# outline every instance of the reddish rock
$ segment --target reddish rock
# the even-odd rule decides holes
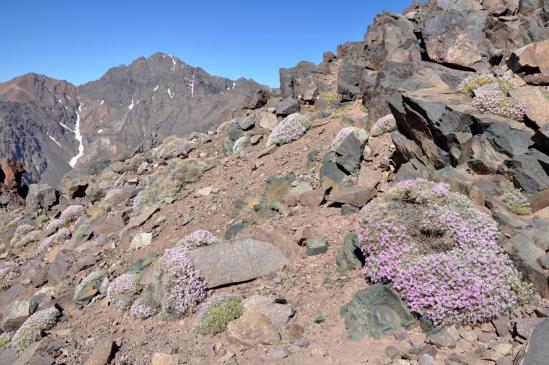
[[[10,209],[15,209],[25,205],[25,201],[21,183],[21,177],[25,171],[21,163],[10,159],[0,159],[0,206]]]
[[[12,190],[16,189],[20,187],[21,179],[22,175],[25,171],[21,163],[10,159],[0,159],[0,167],[2,174],[0,177],[0,182],[8,189]]]
[[[86,360],[85,365],[105,365],[109,364],[114,357],[117,349],[116,345],[114,341],[110,340],[106,340],[98,345],[91,354],[87,361]]]
[[[536,194],[531,198],[530,205],[533,212],[536,212],[545,208],[549,206],[549,188],[541,191]]]

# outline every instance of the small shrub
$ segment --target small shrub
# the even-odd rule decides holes
[[[0,334],[0,351],[3,350],[6,345],[11,341],[11,337],[10,333],[4,333]]]
[[[392,282],[412,311],[422,314],[438,325],[455,324],[474,324],[494,318],[530,300],[533,292],[531,285],[523,282],[520,274],[504,251],[497,243],[498,230],[497,225],[488,215],[475,209],[469,199],[462,194],[450,191],[448,184],[434,183],[420,178],[398,182],[388,190],[385,197],[375,199],[364,208],[359,237],[361,250],[365,257],[364,273],[373,282]]]
[[[19,352],[23,351],[34,342],[40,339],[44,331],[51,329],[55,325],[60,314],[57,308],[51,307],[35,313],[29,317],[17,331],[14,335],[12,341],[15,348]]]
[[[166,268],[166,273],[169,277],[169,281],[171,285],[162,303],[162,310],[175,316],[182,316],[195,311],[199,303],[204,299],[206,292],[206,283],[187,256],[187,248],[183,246],[179,246],[166,250],[163,256],[162,260]]]
[[[363,129],[355,127],[345,127],[340,130],[337,134],[332,143],[332,150],[337,150],[343,141],[352,133],[356,139],[363,143],[368,140],[368,133]]]
[[[490,113],[514,120],[522,121],[526,113],[526,105],[502,94],[502,92],[497,90],[483,90],[476,93],[472,104],[482,113]]]
[[[472,95],[473,91],[482,86],[496,82],[496,78],[490,74],[473,74],[475,75],[468,76],[460,83],[457,89],[459,93],[467,95]]]
[[[146,319],[153,316],[157,313],[155,309],[145,304],[143,300],[140,298],[136,299],[130,308],[130,315],[138,319]]]
[[[244,311],[244,307],[242,301],[239,297],[224,293],[219,295],[214,296],[208,301],[201,305],[194,328],[200,335],[214,335],[224,331],[229,322],[236,319],[242,315]]]
[[[139,275],[132,273],[124,273],[113,280],[110,284],[107,290],[107,298],[112,305],[118,309],[124,311],[128,310],[136,294],[140,291],[139,280]]]
[[[511,212],[517,215],[527,215],[531,213],[531,210],[527,198],[521,190],[514,187],[515,186],[510,185],[504,189],[502,196],[502,201]]]
[[[39,226],[41,226],[47,222],[49,218],[48,217],[46,214],[41,214],[35,218],[36,224]]]
[[[188,235],[183,238],[177,245],[185,246],[189,249],[193,249],[198,247],[205,246],[217,243],[220,241],[219,238],[207,230],[199,229]]]
[[[373,125],[371,129],[370,133],[373,137],[377,137],[389,132],[395,131],[397,127],[396,124],[396,120],[392,114],[389,114],[377,120]]]
[[[273,129],[268,138],[266,146],[287,144],[300,138],[311,126],[310,120],[305,116],[299,113],[295,113],[290,115],[283,120]]]
[[[86,211],[84,206],[78,205],[71,205],[64,209],[61,214],[59,218],[51,220],[46,227],[47,230],[56,230],[66,225],[67,224],[77,220],[80,217],[85,214]]]
[[[6,290],[13,286],[15,278],[18,276],[18,272],[14,268],[10,267],[2,267],[4,268],[0,268],[0,290]]]

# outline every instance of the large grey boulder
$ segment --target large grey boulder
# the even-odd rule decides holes
[[[421,61],[421,51],[414,32],[414,26],[412,22],[402,15],[388,12],[385,12],[375,18],[373,24],[369,26],[365,36],[366,50],[366,66],[370,69],[375,70],[379,70],[381,65],[386,62],[390,62],[402,64],[413,63]]]
[[[244,240],[229,241],[213,245],[198,248],[189,252],[188,256],[193,263],[195,267],[205,279],[209,288],[248,281],[269,273],[277,271],[289,263],[288,258],[278,249],[272,244],[268,242],[251,239],[242,239]]]
[[[381,284],[376,284],[369,288],[361,290],[356,293],[351,301],[341,307],[340,314],[344,320],[348,338],[355,341],[361,340],[367,335],[375,338],[379,338],[390,334],[399,329],[407,329],[417,323],[397,293],[388,287]]]
[[[18,301],[16,300],[9,305],[7,311],[4,315],[2,319],[2,330],[5,332],[11,332],[16,331],[35,310],[37,306],[29,300],[24,300]]]
[[[34,214],[38,214],[44,211],[48,210],[58,202],[58,197],[55,189],[50,186],[46,184],[31,184],[26,198],[26,209],[29,213]]]
[[[426,20],[422,34],[425,42],[425,46],[430,59],[440,63],[472,69],[480,71],[488,69],[487,57],[489,54],[489,45],[486,39],[484,31],[487,19],[486,13],[482,11],[475,11],[465,12],[461,10],[450,9],[446,11],[439,11],[431,13],[431,17]]]

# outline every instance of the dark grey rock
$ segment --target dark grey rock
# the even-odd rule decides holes
[[[287,98],[280,101],[277,106],[276,113],[277,115],[286,116],[294,113],[299,112],[300,104],[298,99],[294,98]]]
[[[306,243],[306,252],[308,256],[313,256],[321,254],[327,252],[328,247],[328,243],[326,239],[318,237],[313,237],[315,238],[308,239]]]
[[[364,260],[364,256],[361,251],[359,247],[358,238],[355,234],[350,234],[345,237],[344,245],[338,250],[336,257],[336,268],[337,272],[341,273],[345,273],[351,271],[356,270],[362,267]]]
[[[539,322],[533,330],[531,335],[529,338],[528,344],[522,365],[544,365],[547,363],[547,359],[549,359],[549,348],[547,345],[549,338],[549,319],[544,319],[543,321]]]
[[[528,339],[537,325],[546,320],[544,320],[540,318],[522,318],[518,319],[515,326],[515,330],[518,336],[522,337],[524,339]]]
[[[188,255],[196,268],[206,280],[208,287],[212,288],[228,284],[232,284],[251,280],[263,275],[267,275],[270,272],[276,272],[289,262],[286,256],[272,244],[268,242],[251,239],[242,239],[244,240],[229,241],[210,246],[200,247],[189,252]]]
[[[342,170],[350,174],[360,167],[360,163],[362,159],[362,155],[365,143],[360,141],[355,137],[353,133],[350,133],[340,144],[335,152],[336,156],[335,162]]]
[[[338,166],[335,162],[335,156],[331,152],[327,152],[323,157],[322,164],[319,174],[320,180],[322,185],[326,187],[332,187],[340,183],[344,179],[346,175]]]
[[[396,292],[386,286],[379,284],[375,284],[369,288],[358,291],[353,297],[352,301],[346,304],[341,307],[340,313],[344,320],[348,338],[355,341],[362,339],[366,335],[378,338],[391,334],[396,330],[404,328],[409,328],[416,323],[413,317]]]
[[[28,192],[26,199],[26,208],[27,212],[34,214],[38,214],[44,211],[48,210],[55,205],[58,201],[58,195],[56,191],[50,186],[46,184],[30,184]]]

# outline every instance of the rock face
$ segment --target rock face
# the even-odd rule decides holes
[[[549,320],[545,319],[536,326],[531,335],[528,342],[528,345],[525,357],[522,363],[524,365],[540,365],[546,363],[549,356],[549,350],[547,347],[547,342],[549,338]]]
[[[270,272],[275,272],[284,266],[288,264],[288,260],[275,246],[268,242],[251,239],[243,239],[245,240],[230,241],[203,247],[190,251],[188,255],[196,268],[205,279],[209,288],[213,288],[223,285],[242,282],[254,279],[262,275],[266,275]]]
[[[399,329],[411,327],[415,322],[414,318],[400,298],[394,291],[381,284],[377,284],[369,288],[359,291],[353,296],[353,300],[342,307],[340,313],[344,320],[348,337],[352,340],[358,341],[367,335],[377,338],[390,334]]]
[[[67,82],[33,74],[24,75],[0,85],[0,155],[10,157],[27,166],[28,173],[25,177],[25,182],[45,182],[54,187],[59,185],[61,177],[72,169],[71,163],[76,166],[101,166],[101,161],[109,161],[116,157],[131,156],[137,151],[150,149],[171,135],[184,136],[196,131],[206,131],[230,116],[230,111],[244,105],[256,107],[265,102],[265,89],[253,81],[244,79],[232,80],[210,75],[201,68],[189,66],[175,57],[160,53],[156,53],[148,58],[139,58],[127,66],[114,67],[99,79],[78,87]]]
[[[27,187],[22,184],[22,177],[25,171],[25,170],[22,164],[11,159],[0,159],[0,207],[5,207],[9,209],[20,207],[25,205],[25,198],[27,191]]]

